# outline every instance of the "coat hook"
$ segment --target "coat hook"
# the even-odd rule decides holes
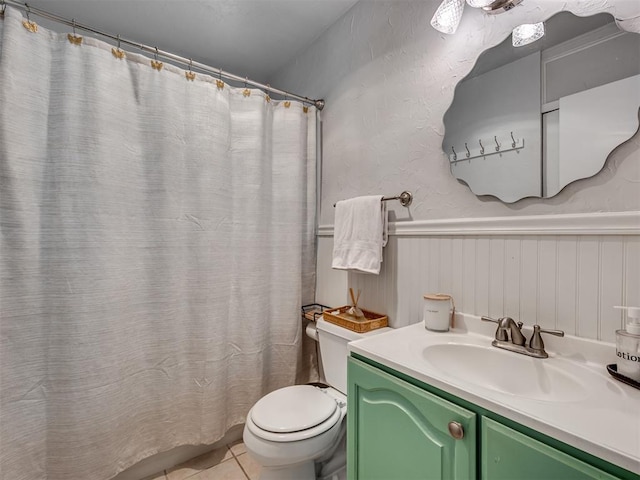
[[[453,158],[455,162],[457,159],[457,155],[453,146],[451,147],[453,154]]]
[[[482,144],[481,139],[479,139],[480,150],[480,154],[483,155],[484,155],[484,148]]]
[[[471,154],[470,153],[469,149],[466,142],[465,143],[465,148],[467,152],[466,154],[466,158],[469,158]]]
[[[496,144],[495,151],[498,152],[500,151],[500,145],[497,140],[497,136],[494,136],[494,140]]]
[[[512,148],[516,148],[516,142],[513,135],[513,132],[511,132],[512,144]]]

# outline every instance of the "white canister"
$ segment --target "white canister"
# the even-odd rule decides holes
[[[423,317],[425,328],[429,330],[443,332],[448,331],[450,327],[453,327],[453,321],[455,313],[455,306],[453,297],[451,295],[438,293],[439,294],[424,294],[424,301]]]

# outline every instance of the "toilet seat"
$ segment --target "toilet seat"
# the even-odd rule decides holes
[[[300,385],[283,388],[272,392],[257,402],[247,416],[247,427],[254,434],[262,439],[277,442],[293,442],[317,436],[325,432],[335,425],[343,416],[344,405],[339,405],[336,399],[319,388],[307,385]]]

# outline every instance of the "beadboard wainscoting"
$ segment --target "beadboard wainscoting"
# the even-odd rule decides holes
[[[316,301],[335,307],[348,303],[348,287],[361,290],[360,307],[389,315],[389,323],[396,328],[422,321],[423,294],[428,293],[449,293],[453,295],[458,311],[475,315],[510,316],[529,325],[537,323],[544,327],[560,329],[571,335],[610,342],[615,342],[615,331],[623,325],[623,315],[613,305],[640,305],[640,212],[590,214],[399,222],[391,225],[380,276],[332,270],[333,226],[319,226]]]

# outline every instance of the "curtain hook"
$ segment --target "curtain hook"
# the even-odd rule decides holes
[[[245,88],[243,92],[243,96],[246,97],[250,96],[251,92],[248,88],[248,77],[245,77],[245,84],[244,82]]]
[[[37,31],[37,24],[34,22],[30,20],[30,6],[26,3],[23,5],[25,6],[26,20],[23,20],[22,23],[23,27],[32,33],[38,32]],[[3,15],[4,13],[4,8],[3,10]]]
[[[516,148],[516,142],[513,135],[513,132],[511,132],[512,144],[512,148]]]
[[[292,102],[288,101],[288,96],[287,92],[285,92],[284,97],[284,107],[288,109],[291,105],[291,103]]]
[[[72,27],[73,33],[67,35],[69,42],[75,45],[81,45],[83,38],[80,36],[76,35],[76,22],[74,17],[72,20]]]
[[[224,83],[222,79],[222,70],[223,69],[219,68],[219,79],[216,80],[216,84],[218,89],[223,89],[224,87]]]
[[[154,47],[155,49],[154,58],[155,59],[150,62],[153,69],[160,71],[163,67],[163,63],[158,60],[158,48]]]
[[[116,37],[117,42],[117,46],[112,48],[112,52],[113,56],[119,59],[123,59],[125,57],[125,53],[121,48],[121,42],[119,33]]]
[[[466,158],[469,158],[471,154],[470,153],[469,149],[467,145],[467,142],[465,142],[465,148],[467,152],[466,154]]]
[[[451,147],[453,154],[453,158],[455,162],[457,159],[457,155],[455,151],[454,146]]]
[[[500,151],[500,145],[497,140],[497,136],[494,136],[494,140],[496,144],[495,151],[498,152]]]
[[[189,68],[188,72],[185,72],[185,76],[187,80],[193,81],[194,80],[196,75],[192,71],[192,60],[190,57],[189,61],[189,65],[188,68]]]
[[[483,155],[484,153],[484,148],[482,144],[481,139],[479,139],[480,150],[480,154]]]
[[[265,100],[269,103],[271,99],[270,95],[271,91],[271,89],[270,84],[267,84],[267,89],[266,87],[267,92],[265,98]]]

